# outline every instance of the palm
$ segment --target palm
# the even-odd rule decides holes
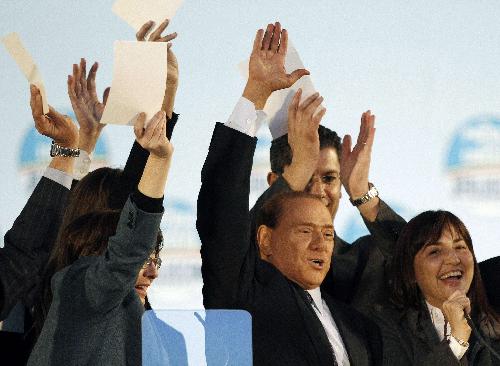
[[[249,72],[252,78],[269,86],[271,90],[277,90],[290,87],[290,81],[284,66],[284,56],[276,53],[269,55],[267,51],[258,51],[257,54],[252,54],[249,66]]]

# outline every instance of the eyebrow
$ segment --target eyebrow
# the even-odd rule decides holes
[[[303,222],[295,224],[295,226],[311,226],[316,227],[320,226],[320,227],[329,229],[333,229],[333,225],[332,224],[322,225],[318,225],[314,223],[308,222]]]
[[[422,248],[423,249],[429,246],[439,246],[444,244],[445,243],[441,242],[437,241],[439,242],[430,242],[424,245]],[[462,242],[462,241],[464,242],[466,241],[462,238],[457,238],[453,240],[453,243]]]

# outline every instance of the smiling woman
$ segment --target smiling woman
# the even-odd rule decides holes
[[[391,304],[377,307],[375,314],[383,333],[384,341],[384,365],[453,365],[462,364],[467,361],[469,365],[500,365],[500,360],[487,347],[500,348],[500,318],[488,304],[469,232],[461,220],[448,211],[426,211],[412,219],[402,231],[396,246],[390,272]],[[479,329],[473,329],[477,333],[471,334],[473,323],[479,324]]]

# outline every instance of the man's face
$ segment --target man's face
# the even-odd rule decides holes
[[[323,202],[328,209],[332,219],[334,218],[339,206],[339,201],[341,197],[340,166],[338,154],[334,148],[325,148],[320,150],[320,154],[316,169],[312,177],[305,190],[307,192],[320,196]]]
[[[441,236],[436,243],[430,243],[419,250],[415,256],[414,263],[415,279],[421,291],[427,302],[436,307],[441,308],[443,302],[447,300],[454,292],[458,290],[464,294],[468,292],[473,279],[474,269],[473,255],[464,240],[453,230],[447,228],[442,231]]]
[[[339,206],[339,201],[341,197],[340,164],[338,155],[335,149],[330,147],[320,149],[320,154],[316,169],[305,190],[307,192],[320,196],[325,205],[330,213],[332,219],[334,218]],[[268,183],[271,185],[279,176],[278,174],[271,172],[268,176]]]
[[[142,303],[145,304],[145,300],[147,293],[149,287],[152,283],[158,276],[157,262],[159,258],[156,257],[154,252],[145,263],[139,272],[136,282],[135,286],[135,290],[139,297]]]
[[[308,198],[299,198],[286,201],[283,213],[276,227],[272,229],[262,225],[258,230],[268,231],[264,238],[259,237],[259,243],[264,259],[270,262],[284,275],[289,279],[295,282],[305,289],[313,289],[319,287],[329,270],[334,243],[334,237],[332,220],[329,212],[319,200]]]

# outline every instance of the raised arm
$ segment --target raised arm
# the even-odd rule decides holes
[[[173,52],[170,42],[178,36],[176,32],[162,36],[162,32],[166,29],[169,23],[167,19],[153,31],[154,22],[150,21],[143,25],[136,35],[137,41],[145,41],[149,33],[148,41],[153,42],[169,42],[168,53],[167,76],[165,94],[162,106],[162,110],[166,113],[167,120],[166,137],[171,140],[174,128],[177,122],[179,115],[173,112],[175,97],[178,85],[179,74],[177,58]],[[121,208],[129,195],[137,185],[143,173],[144,168],[149,156],[149,151],[142,146],[140,142],[136,139],[134,142],[123,171],[121,183],[112,193],[110,200],[110,207]]]
[[[256,142],[254,135],[256,129],[247,130],[230,119],[226,126],[217,124],[213,134],[207,158],[202,171],[202,184],[198,198],[197,228],[202,244],[201,248],[204,304],[206,308],[230,308],[235,306],[241,282],[250,280],[252,263],[256,260],[255,251],[250,247],[249,232],[250,226],[248,207],[250,176]],[[250,59],[248,80],[242,96],[243,103],[252,103],[255,110],[261,110],[272,92],[279,89],[290,87],[298,78],[308,73],[306,70],[297,70],[288,75],[284,68],[287,44],[287,31],[281,29],[281,25],[277,22],[275,25],[269,24],[265,32],[261,29],[257,31]],[[243,272],[243,266],[247,266]]]
[[[162,203],[164,189],[171,160],[173,149],[165,134],[166,126],[165,112],[159,111],[151,120],[144,130],[145,117],[143,113],[138,119],[134,129],[137,138],[150,153],[145,169],[137,189],[126,203],[121,214],[115,235],[109,239],[108,247],[105,253],[87,269],[85,276],[85,291],[91,305],[96,311],[105,312],[118,305],[129,291],[133,290],[136,279],[140,269],[154,248],[163,211]]]
[[[371,154],[375,136],[375,116],[371,114],[371,111],[367,111],[361,115],[360,128],[356,144],[352,149],[351,135],[345,135],[342,145],[341,170],[341,181],[352,202],[353,201],[363,196],[370,190],[369,181],[369,175],[371,159]],[[363,218],[367,227],[372,235],[380,250],[387,256],[391,255],[393,246],[399,235],[400,230],[407,223],[389,207],[376,196],[371,199],[367,202],[356,206]]]
[[[65,207],[70,186],[74,157],[55,156],[18,217],[11,228],[6,234],[4,240],[4,247],[0,249],[0,320],[5,318],[13,306],[27,294],[38,281],[38,273],[45,264],[49,253],[55,240]],[[61,115],[51,107],[48,115],[43,115],[42,98],[39,89],[31,85],[31,107],[35,126],[40,133],[53,139],[56,144],[64,148],[75,149],[78,145],[78,129],[68,117]]]

